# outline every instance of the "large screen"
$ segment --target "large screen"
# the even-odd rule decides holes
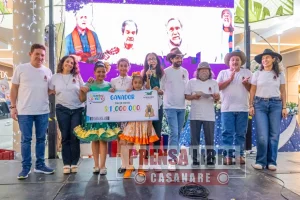
[[[78,6],[71,7],[74,1],[70,0],[65,3],[67,4],[65,35],[65,55],[75,55],[80,62],[80,69],[84,80],[93,75],[93,63],[99,59],[110,63],[112,68],[107,77],[108,82],[113,77],[118,75],[115,64],[121,58],[127,58],[131,64],[131,71],[142,71],[146,53],[155,52],[160,58],[164,68],[171,65],[165,58],[172,48],[178,47],[185,56],[183,61],[183,65],[189,72],[191,78],[196,70],[197,64],[201,61],[206,61],[210,63],[216,76],[221,69],[227,68],[224,65],[224,56],[233,49],[234,26],[233,21],[233,0],[226,1],[226,5],[220,0],[202,1],[202,3],[190,5],[182,0],[181,5],[176,5],[176,1],[171,1],[165,0],[163,5],[159,5],[152,0],[152,4],[144,4],[144,0],[138,1],[131,1],[131,3],[122,2],[106,3],[108,1],[95,1]]]

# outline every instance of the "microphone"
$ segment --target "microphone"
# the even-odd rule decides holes
[[[151,70],[151,74],[149,75],[149,79],[151,79],[152,73],[152,65],[150,63],[149,68],[150,72]]]

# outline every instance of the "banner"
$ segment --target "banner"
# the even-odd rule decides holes
[[[111,64],[111,69],[106,78],[107,81],[117,76],[119,72],[116,67],[117,61],[121,58],[127,58],[131,65],[129,73],[143,70],[146,55],[151,52],[155,52],[158,55],[162,68],[170,67],[171,63],[165,58],[173,47],[178,47],[184,55],[182,66],[188,70],[189,74],[189,78],[193,78],[194,73],[197,69],[197,65],[202,61],[209,62],[216,77],[221,70],[229,68],[224,63],[224,58],[226,54],[234,49],[234,0],[212,0],[190,1],[156,0],[152,1],[140,0],[122,1],[124,0],[84,0],[80,1],[66,0],[66,19],[68,19],[65,25],[65,50],[64,55],[74,55],[79,62],[80,71],[84,81],[93,75],[93,70],[94,64],[98,59]]]
[[[140,90],[142,91],[122,92],[117,92],[113,93],[109,92],[89,92],[87,95],[87,104],[86,121],[87,123],[104,122],[117,122],[140,121],[149,121],[158,120],[158,98],[157,91],[153,90]]]

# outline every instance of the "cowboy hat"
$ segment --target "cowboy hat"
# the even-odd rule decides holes
[[[229,66],[229,62],[232,56],[236,56],[240,57],[242,63],[240,64],[243,65],[244,65],[246,61],[246,56],[244,52],[240,50],[235,50],[230,53],[227,53],[224,59],[224,63],[228,66]]]
[[[186,55],[182,53],[179,49],[180,48],[174,47],[176,48],[172,48],[169,54],[167,54],[167,59],[170,63],[172,61],[170,60],[171,58],[176,56],[180,56],[184,57]]]
[[[269,55],[273,57],[278,57],[281,62],[282,60],[282,56],[279,54],[269,49],[265,49],[263,53],[255,56],[255,58],[254,58],[257,63],[261,64],[262,60],[262,57],[265,55]]]

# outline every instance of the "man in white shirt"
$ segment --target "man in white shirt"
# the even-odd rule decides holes
[[[34,171],[35,173],[53,174],[54,170],[46,166],[44,161],[45,153],[45,142],[48,125],[49,106],[48,89],[48,85],[52,75],[50,69],[44,66],[43,63],[45,59],[45,54],[46,50],[44,46],[40,44],[32,44],[30,54],[30,62],[18,66],[15,70],[12,78],[11,99],[11,115],[14,120],[18,121],[21,132],[21,143],[22,165],[22,170],[18,176],[18,179],[26,179],[31,172],[31,144],[33,123],[35,124],[36,136],[36,165]]]
[[[251,85],[250,82],[252,75],[251,70],[240,68],[246,61],[246,57],[244,53],[238,49],[234,51],[226,54],[224,61],[226,65],[231,69],[223,70],[218,74],[217,80],[221,94],[221,116],[222,128],[223,130],[222,135],[223,145],[227,148],[232,149],[223,154],[225,155],[224,164],[227,165],[231,165],[233,156],[233,144],[239,148],[241,152],[236,152],[237,159],[241,164],[245,164],[244,155],[244,149],[246,130],[247,130],[249,106],[249,93]]]
[[[164,70],[165,73],[161,81],[161,90],[164,91],[163,106],[167,116],[168,125],[170,128],[170,132],[168,144],[168,155],[173,158],[177,156],[180,150],[179,144],[179,140],[180,134],[182,130],[185,118],[185,87],[189,79],[189,75],[187,70],[181,66],[182,64],[182,59],[184,55],[182,53],[178,48],[173,48],[167,56],[167,60],[169,60],[173,65]],[[176,170],[175,165],[169,164],[169,170],[172,171]]]

